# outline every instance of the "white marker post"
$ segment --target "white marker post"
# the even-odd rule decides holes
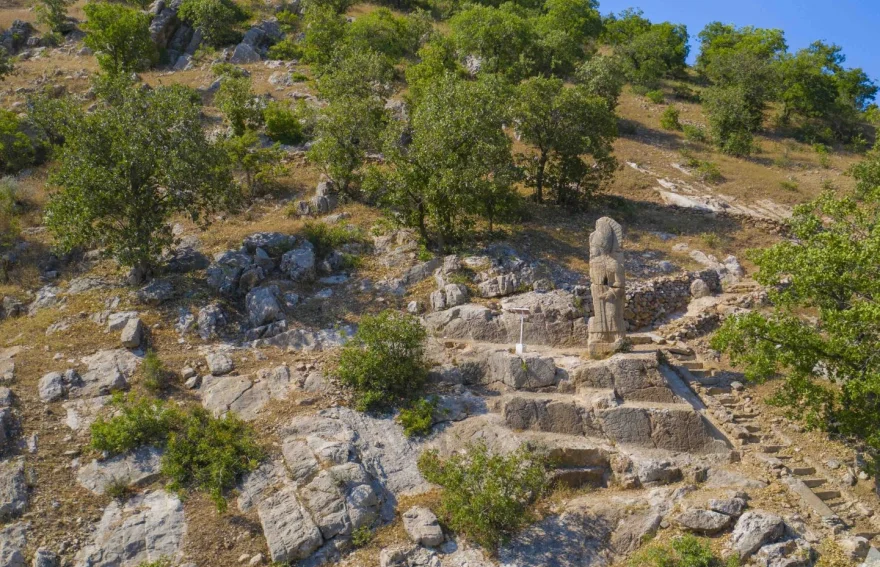
[[[508,311],[520,314],[521,319],[520,332],[520,338],[518,342],[515,347],[515,353],[521,356],[524,352],[523,336],[524,326],[524,321],[526,316],[531,313],[529,308],[512,307],[514,308],[508,308]]]

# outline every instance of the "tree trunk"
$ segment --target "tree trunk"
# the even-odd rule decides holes
[[[543,197],[544,172],[547,160],[547,153],[543,150],[539,159],[536,175],[536,192],[535,197],[538,204],[542,204]]]

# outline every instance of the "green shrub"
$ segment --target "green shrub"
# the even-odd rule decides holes
[[[179,425],[168,436],[165,453],[162,460],[162,472],[171,479],[171,488],[176,490],[191,488],[206,491],[220,511],[226,508],[225,491],[233,487],[244,474],[257,468],[264,454],[257,442],[253,430],[231,412],[222,418],[215,418],[202,406],[194,406],[187,412]]]
[[[295,13],[287,10],[283,10],[276,13],[277,22],[285,33],[290,33],[294,32],[298,29],[300,21],[299,16]]]
[[[702,127],[688,124],[682,124],[682,130],[686,140],[694,142],[706,142],[708,138],[706,131]]]
[[[531,504],[544,493],[548,485],[546,461],[524,447],[509,455],[491,454],[483,443],[469,445],[465,454],[456,454],[446,459],[441,458],[436,451],[427,451],[420,456],[418,463],[419,469],[428,481],[443,487],[438,514],[453,529],[493,551],[513,533],[529,523],[533,518]]]
[[[15,173],[33,164],[35,160],[35,149],[32,141],[23,131],[23,126],[17,115],[11,111],[0,108],[0,171],[7,173]]]
[[[721,240],[719,236],[715,233],[704,233],[701,237],[701,239],[706,246],[711,249],[716,249],[721,245]]]
[[[784,180],[780,182],[780,188],[787,191],[793,192],[797,192],[799,188],[798,182],[791,180]]]
[[[287,103],[274,101],[269,103],[263,111],[263,117],[267,135],[274,141],[286,144],[293,145],[301,143],[303,139],[302,127],[297,116]]]
[[[11,178],[2,178],[0,181],[0,246],[9,245],[19,236],[20,225],[18,217],[17,200],[18,187],[15,181]]]
[[[161,401],[145,397],[137,397],[132,394],[126,396],[115,394],[110,405],[119,412],[108,420],[99,416],[91,426],[91,447],[96,450],[113,454],[123,453],[144,445],[163,445],[170,430],[180,417],[178,411],[165,405]]]
[[[113,479],[107,486],[105,489],[104,494],[116,500],[126,500],[132,491],[127,480],[123,479]]]
[[[404,433],[409,437],[424,436],[430,433],[433,422],[433,416],[439,402],[435,396],[429,399],[421,399],[414,402],[410,407],[402,409],[397,419],[404,428]]]
[[[220,62],[212,65],[211,68],[212,74],[216,77],[244,78],[248,76],[246,71],[235,65],[225,62]]]
[[[718,558],[712,551],[707,541],[688,534],[675,538],[669,543],[649,545],[640,550],[629,559],[628,563],[629,567],[736,567],[740,564],[738,558],[734,556],[725,562]]]
[[[68,0],[39,0],[35,7],[35,11],[37,15],[37,22],[47,27],[53,32],[60,32],[69,31],[69,22],[67,18],[67,7],[71,2]]]
[[[297,42],[290,38],[286,38],[281,41],[276,43],[269,48],[268,53],[269,59],[278,60],[286,60],[286,61],[302,59],[303,52],[302,48]]]
[[[332,225],[321,221],[307,221],[303,227],[303,236],[315,247],[315,253],[318,258],[324,258],[336,249],[347,243],[361,242],[365,242],[365,239],[361,232],[355,228],[344,225],[336,224]]]
[[[257,103],[256,98],[251,89],[251,80],[247,77],[227,77],[222,81],[214,100],[214,104],[224,115],[231,127],[235,136],[242,136],[247,128],[257,126],[262,120],[262,113]]]
[[[231,413],[222,418],[216,418],[199,405],[184,409],[155,399],[116,395],[111,403],[117,412],[111,419],[98,418],[91,426],[91,448],[113,454],[120,454],[145,445],[164,447],[161,467],[162,473],[170,479],[170,488],[177,490],[189,488],[207,492],[220,510],[226,509],[224,493],[236,483],[242,475],[256,468],[264,453],[257,443],[252,429]]]
[[[673,106],[668,106],[661,115],[660,122],[661,127],[667,130],[672,130],[677,131],[682,130],[682,126],[679,120],[680,114],[679,109]]]
[[[351,540],[352,545],[356,548],[360,548],[366,546],[372,541],[374,534],[371,528],[368,525],[364,525],[352,531]]]
[[[389,407],[418,395],[426,378],[427,372],[424,356],[424,343],[427,333],[417,318],[389,310],[374,316],[365,316],[353,338],[343,348],[340,356],[338,375],[341,382],[354,390],[358,408],[362,410],[381,409]]]
[[[156,560],[147,562],[147,561],[140,563],[137,567],[172,567],[173,563],[170,559],[163,557]]]
[[[169,379],[169,372],[154,350],[150,349],[146,353],[142,364],[143,380],[144,387],[152,393],[156,393],[162,390],[167,386]]]
[[[247,19],[247,13],[232,0],[183,0],[178,12],[178,17],[201,31],[205,43],[214,47],[218,47],[236,42],[240,36],[235,26]]]
[[[655,104],[663,104],[665,101],[665,97],[662,91],[657,90],[646,91],[644,96],[650,101]]]
[[[114,3],[102,2],[90,2],[83,7],[88,20],[83,26],[87,33],[83,43],[94,51],[101,70],[109,74],[126,74],[147,69],[158,60],[158,52],[150,34],[150,16],[138,9]]]
[[[814,150],[819,156],[820,165],[827,170],[831,165],[830,160],[830,154],[828,146],[821,143],[817,143],[812,146]]]

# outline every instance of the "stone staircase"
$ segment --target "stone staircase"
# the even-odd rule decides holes
[[[725,431],[745,457],[750,455],[780,480],[810,513],[814,514],[835,534],[848,532],[877,542],[878,530],[874,527],[852,513],[859,504],[854,495],[831,480],[832,475],[807,457],[780,432],[762,421],[757,406],[748,395],[743,386],[698,357],[692,352],[678,349],[665,351],[672,366],[706,405],[709,417]]]

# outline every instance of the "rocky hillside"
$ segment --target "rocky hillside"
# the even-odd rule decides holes
[[[854,183],[844,172],[861,157],[841,146],[828,155],[768,130],[756,136],[757,153],[735,158],[659,124],[662,111],[678,107],[682,124],[707,125],[702,106],[676,95],[677,81],[663,80],[661,104],[626,86],[616,106],[621,134],[612,144],[618,167],[588,209],[524,201],[525,214],[487,229],[484,222],[449,251],[426,247],[417,230],[394,223],[375,201],[349,199],[307,154],[315,140],[273,146],[262,130],[259,148],[271,148],[272,184],[246,195],[239,207],[212,213],[207,228],[184,213],[171,218],[172,245],[161,251],[161,266],[144,282],[93,246],[62,253],[43,216],[59,154],[12,174],[16,230],[0,240],[0,566],[131,567],[237,565],[496,567],[655,565],[657,551],[691,533],[717,561],[768,567],[880,565],[880,500],[860,447],[811,430],[764,403],[775,384],[750,384],[707,341],[728,316],[762,310],[769,300],[744,252],[783,239],[794,206],[814,198],[830,183],[846,191]],[[221,49],[202,49],[202,33],[178,16],[180,2],[157,2],[149,9],[151,38],[163,57],[138,77],[149,88],[181,84],[195,89],[207,139],[223,139],[231,129],[214,96],[231,75],[217,75],[215,64],[225,63],[250,80],[254,99],[324,106],[313,65],[269,57],[285,35],[273,6],[255,6],[238,42]],[[428,480],[419,456],[435,450],[439,458],[453,458],[477,442],[496,455],[512,455],[525,446],[548,460],[547,490],[530,505],[531,520],[492,549],[454,527],[442,508],[443,488]],[[350,387],[339,380],[339,356],[368,316],[389,310],[414,316],[425,331],[424,353],[429,371],[421,397],[432,400],[424,435],[407,436],[399,408],[362,412]],[[0,105],[26,115],[33,96],[44,92],[93,112],[101,103],[96,56],[83,42],[84,2],[69,6],[70,30],[58,40],[25,4],[0,8],[0,44],[15,56],[15,72],[0,81]],[[600,216],[612,216],[625,227],[626,308],[629,348],[604,360],[588,359],[587,320],[593,315],[588,236]],[[188,437],[183,422],[215,425],[227,416],[236,428],[216,446],[198,446],[197,458],[252,439],[258,449],[207,479],[172,482],[197,466],[171,471],[173,439]],[[112,439],[128,450],[103,451],[95,441],[97,426],[128,415],[125,400],[148,399],[132,430],[167,411],[169,428],[145,439]],[[389,112],[408,112],[401,88],[386,101]],[[377,7],[357,4],[346,13],[356,21]],[[231,482],[214,492],[204,488],[228,473]],[[385,155],[369,154],[367,163],[385,165]],[[524,354],[513,354],[522,331]],[[517,181],[522,197],[532,192]]]

